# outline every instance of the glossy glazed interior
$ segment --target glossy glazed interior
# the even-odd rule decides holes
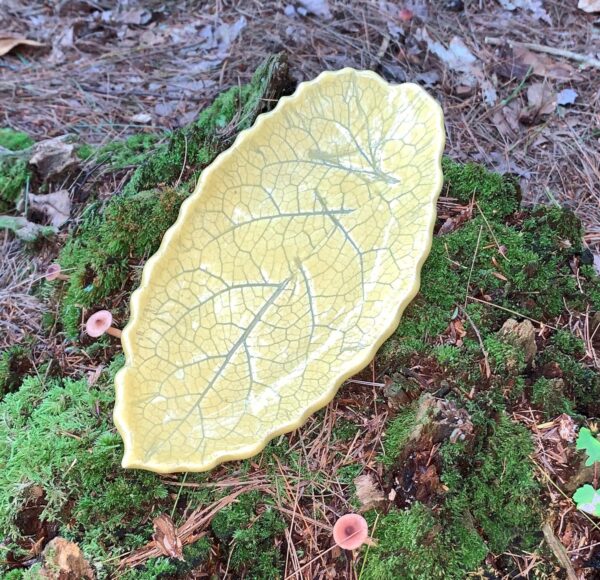
[[[283,98],[273,112],[260,116],[252,128],[241,133],[233,146],[204,170],[194,194],[184,203],[178,219],[144,269],[141,286],[132,297],[131,319],[122,336],[127,365],[117,374],[115,422],[125,442],[124,466],[163,472],[208,470],[224,460],[246,458],[260,451],[271,437],[299,427],[307,417],[330,401],[343,381],[366,365],[399,322],[402,311],[418,290],[420,268],[430,250],[437,198],[442,184],[441,157],[444,144],[443,114],[436,102],[415,84],[389,85],[374,73],[345,69],[321,74],[316,80],[301,84],[293,96]]]

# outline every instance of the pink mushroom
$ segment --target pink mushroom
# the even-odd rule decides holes
[[[122,333],[120,329],[111,326],[113,319],[112,314],[106,310],[100,310],[89,317],[86,323],[86,330],[87,334],[93,337],[98,337],[106,333],[117,338],[121,337]]]
[[[58,263],[54,263],[49,265],[44,276],[45,280],[51,281],[56,279],[63,280],[69,280],[69,276],[61,273],[61,267]]]
[[[337,520],[333,528],[333,538],[335,542],[340,548],[348,550],[353,550],[368,542],[368,525],[365,519],[361,516],[357,514],[346,514]]]

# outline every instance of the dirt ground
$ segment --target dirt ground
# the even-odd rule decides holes
[[[315,77],[319,72],[347,66],[375,70],[391,82],[416,82],[426,86],[444,107],[448,134],[447,153],[458,161],[475,160],[496,170],[519,175],[525,201],[567,204],[578,212],[587,226],[586,242],[600,246],[600,30],[597,16],[577,8],[575,0],[498,0],[415,2],[308,0],[293,2],[270,1],[164,2],[63,0],[59,2],[24,2],[5,0],[0,7],[3,29],[44,44],[3,59],[0,65],[0,92],[2,123],[40,138],[75,132],[83,142],[104,143],[144,127],[154,130],[169,129],[186,124],[224,88],[247,81],[267,53],[288,52],[292,71],[299,81]]]

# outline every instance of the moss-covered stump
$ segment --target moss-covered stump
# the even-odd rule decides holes
[[[140,268],[175,219],[182,200],[191,192],[201,169],[265,108],[290,88],[284,62],[273,58],[259,70],[250,85],[225,92],[189,127],[173,134],[167,142],[143,135],[95,152],[80,151],[81,156],[95,155],[115,170],[137,167],[122,191],[104,204],[92,202],[60,253],[60,264],[72,274],[68,283],[41,286],[40,293],[61,313],[57,324],[47,320],[48,333],[69,336],[62,359],[40,367],[29,366],[25,349],[14,349],[0,358],[0,574],[8,579],[35,578],[42,564],[42,549],[56,535],[78,544],[98,578],[186,578],[196,570],[206,575],[273,580],[291,571],[291,549],[301,566],[317,561],[344,578],[352,567],[362,579],[461,579],[478,571],[490,578],[519,573],[511,554],[534,553],[541,559],[535,571],[542,576],[556,571],[558,565],[544,541],[542,522],[553,518],[539,473],[531,458],[534,448],[528,427],[513,420],[521,410],[542,424],[565,412],[581,424],[600,415],[600,375],[594,365],[589,338],[595,314],[600,311],[600,284],[581,245],[581,225],[572,214],[557,207],[521,209],[518,187],[511,179],[489,173],[481,167],[444,161],[445,184],[432,251],[422,271],[421,291],[404,314],[399,328],[379,351],[374,364],[384,387],[344,386],[328,410],[316,414],[308,427],[273,441],[256,459],[227,463],[207,474],[172,477],[121,468],[122,443],[111,421],[114,374],[124,362],[107,338],[93,343],[78,340],[81,318],[89,308],[109,307],[120,322],[126,318],[128,299],[137,282]],[[135,568],[118,565],[153,539],[153,518],[166,514],[181,526],[195,509],[208,509],[234,490],[241,495],[205,521],[183,550],[184,561],[163,557],[144,560]],[[377,507],[366,512],[376,544],[351,556],[331,548],[330,525],[337,515],[361,507],[353,479],[360,474],[376,474],[379,487]],[[81,376],[82,359],[88,369],[105,365],[101,373]],[[364,455],[353,455],[359,441],[365,441]],[[61,377],[59,366],[73,377]]]
[[[420,293],[406,311],[397,331],[380,350],[379,362],[392,379],[386,390],[389,405],[399,398],[404,405],[390,423],[384,441],[387,491],[394,499],[387,514],[379,518],[375,536],[380,540],[365,566],[365,578],[463,578],[493,556],[496,570],[511,574],[511,562],[502,552],[543,551],[541,523],[545,516],[541,484],[529,455],[534,451],[528,430],[510,419],[510,411],[520,408],[532,409],[540,423],[564,412],[583,419],[600,415],[600,375],[585,354],[585,344],[564,325],[569,320],[584,323],[589,313],[600,310],[600,284],[581,247],[581,224],[570,212],[554,207],[520,210],[517,186],[509,179],[488,173],[476,165],[461,166],[445,160],[446,195],[460,203],[442,220],[423,272]],[[452,418],[423,416],[424,391],[452,403]],[[441,211],[448,213],[448,200],[442,200]],[[457,408],[469,415],[460,419]]]

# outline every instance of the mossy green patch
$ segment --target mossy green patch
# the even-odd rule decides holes
[[[247,578],[263,579],[268,578],[279,578],[282,573],[281,567],[282,563],[281,555],[274,545],[274,539],[282,534],[287,526],[277,511],[268,503],[264,503],[264,499],[257,491],[240,495],[236,502],[221,510],[212,521],[211,528],[217,539],[221,541],[222,546],[229,544],[230,548],[229,560],[232,569]]]
[[[414,404],[406,408],[389,422],[386,428],[383,438],[383,453],[380,458],[383,464],[388,466],[392,465],[406,443],[411,433],[415,426],[415,421],[417,414],[417,406]]]
[[[0,401],[7,394],[16,390],[20,385],[23,376],[27,374],[33,369],[30,360],[30,353],[27,348],[21,345],[17,345],[8,348],[0,353]]]
[[[417,503],[405,511],[394,509],[378,521],[374,534],[378,544],[365,555],[361,577],[370,580],[382,580],[390,578],[401,578],[407,580],[458,579],[465,578],[467,572],[475,569],[485,557],[488,551],[484,543],[474,528],[465,523],[455,523],[445,528],[440,525],[438,517],[429,508]],[[375,521],[374,514],[370,514],[370,519],[373,525]]]
[[[69,379],[46,379],[42,376],[26,377],[18,391],[6,395],[0,405],[0,536],[17,541],[23,532],[19,527],[18,515],[21,508],[30,502],[32,489],[42,490],[44,508],[40,519],[58,522],[61,526],[61,535],[77,541],[86,554],[96,559],[104,555],[108,546],[113,546],[113,550],[122,551],[136,547],[147,540],[151,527],[148,516],[160,509],[160,505],[169,505],[167,490],[156,475],[140,471],[125,471],[120,468],[122,444],[109,419],[114,400],[112,378],[122,360],[114,365],[107,377],[92,387],[84,379],[76,381]],[[5,549],[15,547],[8,544]]]
[[[524,427],[513,422],[504,414],[496,421],[487,418],[475,426],[478,433],[473,449],[466,453],[462,446],[447,443],[442,450],[443,464],[442,479],[449,489],[445,504],[450,516],[456,518],[464,518],[465,511],[469,512],[492,552],[501,553],[516,541],[521,549],[531,550],[540,539],[541,506],[539,502],[540,486],[534,475],[534,466],[528,456],[534,451],[530,434]]]
[[[14,210],[14,204],[25,187],[30,175],[26,160],[17,155],[3,154],[0,148],[0,212],[5,212]],[[6,128],[0,129],[0,147],[8,150],[11,152],[17,152],[26,149],[32,145],[33,141],[27,134]]]
[[[128,167],[137,167],[146,161],[148,157],[156,148],[161,136],[153,133],[142,133],[133,135],[124,140],[111,142],[99,148],[95,153],[95,162],[106,164],[112,170],[122,169]]]
[[[151,580],[186,577],[193,570],[203,565],[208,559],[211,549],[211,542],[205,537],[197,541],[184,547],[183,552],[183,561],[179,561],[162,557],[151,559],[143,566],[139,568],[131,569],[126,570],[121,577],[125,580]]]
[[[463,166],[444,160],[446,194],[466,204],[475,199],[474,217],[447,234],[434,237],[431,253],[422,270],[420,293],[406,310],[394,336],[385,343],[380,354],[385,365],[392,368],[410,367],[416,355],[422,360],[431,356],[443,367],[447,383],[459,390],[484,389],[487,384],[500,385],[509,374],[515,383],[525,371],[522,352],[495,335],[507,318],[523,316],[542,321],[553,321],[567,306],[571,311],[584,312],[594,305],[600,293],[600,280],[590,271],[582,267],[577,278],[572,272],[572,262],[581,252],[581,224],[570,211],[555,207],[545,207],[518,211],[518,189],[514,182],[473,165]],[[599,374],[579,363],[573,355],[578,342],[567,331],[561,331],[556,338],[566,351],[553,344],[540,359],[541,364],[555,353],[562,360],[568,380],[567,395],[579,411],[588,412],[593,408],[592,394]],[[458,319],[468,334],[459,344],[440,344],[439,337],[451,334],[451,323]],[[486,351],[493,377],[482,374],[483,353],[480,338]]]
[[[13,130],[9,128],[0,128],[0,146],[11,151],[21,151],[33,145],[34,141],[30,136],[23,132]]]
[[[441,478],[447,489],[440,504],[432,508],[417,503],[405,511],[394,509],[380,519],[374,533],[378,543],[365,558],[365,578],[405,578],[409,580],[424,580],[430,578],[464,578],[481,565],[489,552],[500,553],[509,548],[533,550],[540,538],[541,506],[539,501],[540,487],[534,476],[534,467],[528,456],[533,450],[529,433],[504,415],[491,420],[487,409],[469,409],[475,419],[476,437],[467,450],[462,443],[444,443],[441,449]],[[410,425],[411,410],[407,410],[391,423],[401,434],[400,439],[406,442]],[[388,464],[403,451],[401,442],[393,455],[384,456],[384,463]],[[384,448],[390,444],[384,440]]]
[[[463,578],[482,565],[486,554],[514,550],[535,550],[540,540],[540,524],[543,510],[534,466],[528,456],[534,451],[528,431],[510,420],[507,413],[513,403],[524,396],[548,418],[573,410],[591,416],[598,415],[599,374],[581,361],[585,353],[583,342],[566,330],[550,331],[533,363],[526,366],[523,349],[498,333],[506,319],[524,317],[553,324],[567,307],[571,313],[594,311],[600,291],[599,277],[583,266],[575,276],[573,268],[583,256],[580,222],[570,211],[555,207],[519,209],[519,188],[513,180],[492,174],[475,165],[462,166],[445,159],[446,194],[465,205],[474,202],[473,218],[434,238],[431,252],[422,272],[420,293],[405,312],[397,331],[381,348],[379,364],[391,373],[418,366],[422,374],[432,377],[431,390],[441,390],[458,406],[466,409],[473,423],[473,436],[464,443],[444,443],[440,451],[439,475],[447,490],[442,497],[432,497],[433,506],[414,506],[403,512],[395,509],[379,520],[378,544],[366,558],[365,570],[367,578]],[[396,461],[415,426],[414,406],[408,406],[391,419],[383,437],[384,454],[379,458],[388,469],[401,470]]]

